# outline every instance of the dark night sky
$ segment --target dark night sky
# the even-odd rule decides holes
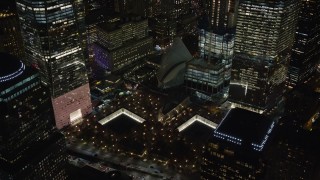
[[[15,0],[0,0],[0,10],[9,9],[11,9],[15,7]]]

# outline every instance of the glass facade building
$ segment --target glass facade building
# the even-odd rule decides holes
[[[147,32],[148,26],[148,20],[139,17],[135,17],[130,20],[124,22],[120,20],[116,22],[105,22],[97,25],[97,29],[96,31],[99,42],[96,42],[92,45],[95,58],[95,63],[103,69],[105,70],[114,71],[121,69],[144,58],[151,53],[152,49],[153,41],[152,37],[148,36]]]
[[[199,44],[200,54],[201,60],[195,60],[188,64],[187,68],[186,77],[186,84],[187,88],[192,90],[201,92],[211,96],[217,93],[222,93],[227,91],[230,81],[231,76],[231,72],[232,60],[234,56],[234,35],[227,33],[223,35],[219,35],[205,30],[200,30]]]
[[[194,61],[194,63],[189,65],[187,69],[187,88],[195,91],[200,92],[212,97],[214,95],[218,97],[227,97],[231,74],[232,61],[234,57],[234,25],[236,8],[237,3],[233,0],[222,1],[220,0],[208,0],[203,2],[204,13],[201,18],[206,21],[200,23],[201,25],[199,32],[199,38],[198,43],[199,53],[201,60],[198,62]]]
[[[156,17],[155,18],[155,25],[154,29],[155,37],[155,44],[160,46],[161,48],[165,48],[172,44],[174,37],[176,37],[177,33],[177,24],[175,20],[168,18],[164,16],[158,16]]]
[[[35,69],[26,66],[19,60],[6,54],[0,54],[0,120],[0,179],[67,179],[65,168],[67,161],[66,150],[63,136],[54,128],[54,119],[50,95],[48,88],[42,85],[39,75]]]
[[[209,96],[218,92],[222,91],[224,82],[224,77],[223,77],[221,72],[225,70],[223,66],[211,66],[204,62],[205,61],[197,60],[193,60],[192,62],[188,63],[187,68],[185,80],[185,85],[186,85],[188,89],[201,92],[202,93],[209,95]]]
[[[320,5],[319,1],[313,0],[302,0],[301,3],[298,22],[295,36],[295,40],[294,45],[292,49],[292,56],[290,60],[289,73],[289,80],[291,85],[301,84],[306,80],[312,76],[312,74],[316,71],[317,65],[320,59],[320,20]]]
[[[185,14],[187,14],[189,13],[190,5],[191,2],[188,0],[158,0],[151,4],[149,4],[153,7],[152,9],[154,10],[152,16],[156,16],[163,15],[169,18],[175,19]]]
[[[236,18],[236,14],[238,6],[239,0],[205,0],[204,6],[205,10],[205,12],[208,16],[209,24],[211,30],[216,33],[220,33],[224,34],[227,31],[233,30],[235,28]]]
[[[42,82],[47,85],[50,89],[57,127],[61,128],[79,119],[83,116],[91,112],[91,104],[89,88],[85,65],[84,52],[86,38],[82,35],[86,32],[83,20],[84,14],[82,6],[82,0],[53,0],[49,1],[17,0],[17,7],[26,53],[26,64],[34,66],[38,68],[40,72]]]
[[[162,48],[166,48],[169,46],[171,46],[175,37],[182,37],[187,34],[194,33],[189,30],[193,31],[195,28],[194,20],[189,16],[196,16],[190,11],[191,5],[191,0],[158,0],[160,1],[155,1],[149,5],[149,10],[153,10],[149,14],[151,21],[151,29],[152,29],[155,41],[155,45],[158,45]]]
[[[235,57],[233,61],[230,90],[229,91],[229,99],[233,104],[233,106],[245,108],[261,113],[275,106],[281,99],[285,88],[285,84],[290,54],[294,39],[294,35],[297,18],[298,7],[299,3],[293,0],[283,0],[279,1],[269,0],[245,0],[240,2],[238,10],[238,15],[235,42]]]

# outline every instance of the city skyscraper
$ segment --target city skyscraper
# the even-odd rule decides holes
[[[199,22],[199,42],[198,40],[199,54],[202,62],[195,66],[190,65],[187,71],[187,76],[190,76],[192,71],[198,72],[192,76],[194,76],[192,81],[197,83],[187,83],[187,88],[203,93],[212,98],[213,95],[220,95],[217,97],[227,97],[231,74],[232,59],[234,58],[234,24],[237,5],[236,1],[232,0],[223,1],[219,0],[207,0],[202,2],[202,4],[204,11]]]
[[[35,69],[24,65],[20,60],[8,54],[0,53],[0,144],[0,179],[62,179],[67,179],[65,168],[67,160],[64,138],[62,134],[58,133],[54,126],[54,119],[49,91],[48,88],[42,85],[39,75]]]
[[[17,15],[12,9],[7,9],[5,10],[0,10],[0,52],[5,52],[13,55],[17,57],[22,58],[24,54],[24,52],[21,34],[20,27]]]
[[[223,35],[216,34],[212,32],[201,29],[199,36],[199,47],[201,60],[196,60],[193,62],[188,64],[186,75],[186,85],[188,89],[202,93],[211,96],[215,94],[219,94],[221,98],[221,96],[227,96],[227,94],[231,76],[231,70],[232,60],[234,56],[234,35],[232,34],[226,33]]]
[[[191,9],[190,3],[192,3],[188,0],[156,0],[153,5],[153,10],[154,8],[153,15],[154,16],[163,15],[169,18],[175,19],[185,14],[188,14],[190,7]]]
[[[86,15],[91,14],[95,14],[96,12],[101,10],[109,14],[110,14],[114,13],[115,9],[115,0],[84,0],[85,10]]]
[[[152,52],[152,37],[148,36],[147,32],[148,26],[148,20],[140,17],[141,16],[136,17],[132,16],[124,19],[122,21],[118,18],[111,19],[111,21],[115,20],[115,22],[104,22],[97,25],[96,31],[97,37],[100,40],[92,44],[95,57],[95,63],[104,70],[116,71],[121,69],[133,63],[140,61]]]
[[[220,33],[224,34],[227,31],[229,31],[235,28],[236,16],[239,0],[205,0],[204,4],[203,2],[205,14],[208,15],[208,18],[211,30],[216,33]]]
[[[147,2],[144,0],[114,0],[114,7],[115,12],[117,12],[124,16],[128,16],[129,14],[138,15],[143,16],[141,17],[146,17],[146,8]]]
[[[162,48],[169,46],[173,41],[174,37],[176,36],[177,28],[177,24],[175,20],[167,17],[165,16],[160,15],[160,16],[155,17],[155,24],[154,28],[155,38],[155,44],[160,46]]]
[[[239,3],[235,42],[235,57],[233,61],[230,90],[229,91],[229,99],[233,104],[233,106],[244,108],[261,113],[275,106],[281,99],[284,91],[289,59],[294,39],[294,35],[299,3],[294,0],[283,0],[279,1],[271,0],[244,0]]]
[[[320,5],[319,1],[313,0],[302,0],[301,3],[298,21],[295,37],[295,41],[294,45],[292,49],[292,56],[290,60],[289,75],[289,80],[291,85],[294,85],[302,83],[309,78],[316,71],[317,65],[320,59],[320,20]]]
[[[195,33],[196,27],[195,19],[191,18],[196,16],[191,10],[191,2],[188,0],[156,0],[149,4],[148,18],[150,17],[149,21],[151,26],[149,27],[152,29],[155,41],[155,45],[159,45],[162,49],[172,45],[173,41],[175,37],[183,37],[188,34]]]
[[[57,128],[61,129],[63,127],[76,122],[84,116],[92,111],[89,91],[89,86],[86,72],[84,54],[84,40],[83,36],[84,30],[83,15],[82,0],[53,0],[48,2],[44,0],[35,2],[28,0],[17,0],[17,9],[21,26],[24,43],[26,51],[26,63],[38,68],[41,76],[41,81],[49,87],[52,100]]]
[[[201,180],[224,179],[263,179],[264,173],[266,170],[266,158],[264,155],[270,146],[270,138],[273,134],[275,123],[263,115],[242,109],[236,108],[230,110],[226,116],[214,132],[207,145],[202,159],[201,176]]]
[[[320,0],[0,0],[0,180],[137,179],[207,180],[273,180],[320,179]]]

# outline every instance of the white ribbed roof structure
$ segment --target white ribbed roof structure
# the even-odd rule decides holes
[[[158,86],[164,88],[168,88],[183,84],[184,80],[184,76],[186,69],[186,62],[192,60],[193,58],[189,51],[181,39],[182,38],[175,38],[171,47],[169,47],[165,54],[162,56],[160,70],[159,70],[157,75],[158,81]]]

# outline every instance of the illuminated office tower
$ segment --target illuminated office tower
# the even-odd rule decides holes
[[[295,41],[294,45],[292,49],[292,56],[290,61],[289,72],[289,80],[291,85],[294,85],[302,83],[306,80],[311,77],[314,72],[316,71],[317,65],[320,59],[320,13],[320,5],[319,1],[313,0],[302,0],[301,4],[296,32]]]
[[[61,129],[65,126],[78,122],[85,115],[92,112],[89,88],[85,65],[84,54],[83,22],[78,22],[83,20],[83,11],[81,10],[82,0],[53,0],[49,1],[43,0],[36,1],[24,0],[17,0],[17,8],[22,31],[26,54],[26,63],[38,68],[40,73],[42,82],[48,86],[50,90],[54,111],[57,128]]]
[[[236,14],[238,6],[239,0],[205,0],[204,7],[203,7],[205,12],[208,16],[208,18],[211,30],[216,33],[222,34],[228,31],[233,30],[234,30],[236,23]]]
[[[155,36],[155,42],[157,46],[158,44],[161,48],[165,48],[171,44],[172,44],[177,32],[177,24],[175,20],[164,16],[159,16],[155,17],[155,26],[154,30]]]
[[[220,66],[220,64],[223,68],[222,72],[224,75],[224,84],[228,86],[231,76],[231,70],[232,60],[234,56],[234,35],[232,34],[226,33],[222,35],[217,34],[209,31],[202,30],[200,33],[199,42],[200,53],[200,57],[202,58],[210,64]]]
[[[149,16],[152,17],[152,24],[151,28],[154,34],[155,44],[160,46],[161,48],[165,48],[171,45],[175,37],[182,37],[191,33],[195,33],[196,27],[196,16],[190,11],[191,7],[191,0],[159,0],[150,5],[150,8],[153,10]]]
[[[210,96],[214,95],[218,93],[226,98],[227,94],[231,76],[231,72],[232,60],[234,56],[234,35],[227,33],[223,35],[216,34],[202,29],[200,32],[199,43],[200,54],[201,60],[195,60],[188,64],[187,68],[186,77],[185,83],[188,90],[195,91]]]
[[[189,10],[191,7],[191,2],[188,0],[157,0],[159,1],[155,1],[153,5],[154,11],[153,17],[154,16],[163,15],[170,18],[174,19],[186,14],[188,14]]]
[[[285,84],[291,50],[293,44],[295,28],[298,10],[298,1],[294,0],[244,0],[239,3],[235,42],[235,57],[233,61],[230,87],[229,92],[229,99],[233,104],[233,106],[245,108],[257,112],[262,113],[278,104],[282,98],[282,95],[285,89]]]
[[[21,34],[20,27],[18,19],[17,14],[12,11],[13,10],[0,10],[0,52],[5,52],[13,55],[17,57],[22,58],[24,54],[24,52]]]
[[[196,61],[188,66],[187,71],[187,79],[186,83],[187,89],[205,94],[211,97],[214,95],[218,97],[222,97],[226,98],[228,95],[228,90],[230,81],[232,60],[234,57],[234,15],[236,11],[236,4],[234,0],[227,1],[213,0],[208,0],[203,4],[205,13],[201,17],[207,20],[204,25],[200,25],[199,38],[198,45],[199,49],[199,53],[201,60]],[[192,73],[193,71],[198,73]]]
[[[6,180],[25,179],[49,179],[62,180],[67,179],[67,175],[65,169],[67,162],[66,150],[64,138],[62,134],[58,133],[54,125],[54,118],[49,90],[41,83],[39,74],[35,68],[28,67],[15,57],[7,54],[0,53],[0,144],[0,179]]]
[[[175,7],[173,11],[173,17],[178,18],[179,18],[184,15],[188,14],[191,7],[190,0],[173,0],[174,5],[173,6]],[[168,2],[164,2],[167,3],[168,5]]]
[[[97,25],[96,33],[99,40],[98,42],[93,43],[93,50],[95,57],[95,62],[99,66],[104,70],[115,71],[123,68],[144,58],[152,52],[152,46],[153,42],[152,37],[147,35],[148,21],[147,19],[144,19],[138,16],[139,17],[132,17],[126,21],[122,21],[118,18],[112,19],[116,22],[105,22]]]
[[[88,59],[87,41],[86,37],[87,37],[86,31],[85,16],[85,6],[83,2],[83,0],[72,0],[74,1],[73,6],[74,4],[74,11],[76,19],[76,23],[78,27],[79,38],[81,43],[82,52],[84,56],[85,60],[85,63]]]
[[[194,33],[196,33],[197,29],[197,16],[192,10],[192,0],[151,0],[146,3],[146,14],[149,19],[150,23],[150,28],[152,31],[153,36],[155,40],[155,44],[162,48],[165,48],[171,45],[175,37],[180,37],[182,38]]]

